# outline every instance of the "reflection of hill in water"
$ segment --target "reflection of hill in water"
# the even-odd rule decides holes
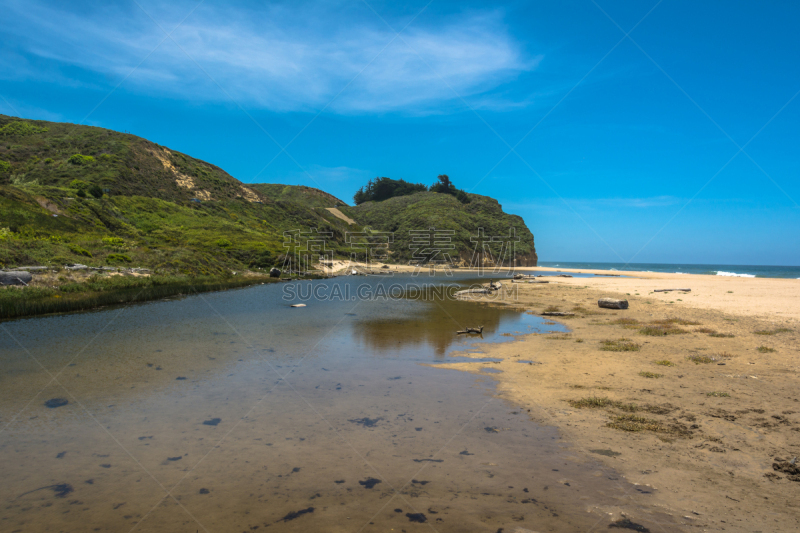
[[[484,325],[484,337],[497,331],[503,322],[519,319],[520,313],[505,306],[493,306],[471,302],[443,300],[425,302],[419,301],[413,308],[416,314],[358,320],[352,324],[353,338],[373,351],[382,352],[398,351],[402,349],[432,347],[437,357],[443,357],[451,344],[465,338],[455,334],[456,330]],[[479,339],[478,336],[471,335],[467,338]]]

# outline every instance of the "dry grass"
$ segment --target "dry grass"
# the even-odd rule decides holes
[[[568,402],[572,407],[580,409],[583,408],[599,408],[603,409],[608,408],[614,408],[628,412],[636,412],[640,408],[635,404],[629,404],[603,397],[590,397],[577,400],[569,400]]]
[[[669,325],[674,325],[691,326],[702,325],[698,322],[679,318],[668,318],[661,320],[653,321],[652,324]]]
[[[658,365],[662,366],[671,367],[675,366],[675,364],[668,360],[658,360],[660,361],[655,361],[655,364]]]
[[[695,332],[701,333],[705,333],[712,337],[723,338],[732,338],[735,336],[732,334],[720,333],[713,329],[705,327],[695,330]]]
[[[687,333],[686,330],[667,324],[651,324],[639,329],[639,333],[643,335],[654,336],[665,336],[675,334],[680,334]]]
[[[650,378],[655,379],[660,378],[664,376],[663,374],[654,373],[646,371],[641,371],[640,373],[639,371],[639,376],[647,378]]]
[[[730,397],[730,394],[726,392],[722,392],[714,391],[715,392],[710,392],[706,394],[706,396],[711,397]]]
[[[704,355],[697,354],[693,355],[687,356],[687,360],[694,362],[696,364],[709,364],[715,362],[714,358]]]
[[[568,334],[564,334],[556,335],[550,334],[545,336],[545,339],[550,340],[572,340],[572,337]]]
[[[639,351],[642,346],[626,338],[622,338],[617,340],[606,340],[601,342],[601,350],[605,351],[624,352]]]
[[[636,432],[643,431],[664,432],[668,432],[661,422],[656,420],[638,416],[632,414],[613,416],[610,422],[605,426],[623,431]]]
[[[559,312],[560,310],[561,309],[557,306],[553,305],[550,305],[546,307],[543,312]]]
[[[789,332],[793,331],[789,328],[776,328],[778,329],[770,330],[758,330],[753,332],[754,334],[759,335],[774,335],[780,333]]]
[[[763,353],[774,353],[776,350],[773,348],[765,346],[759,346],[757,349],[758,352]]]
[[[620,325],[627,328],[632,329],[636,329],[640,324],[638,320],[631,318],[618,318],[607,323],[609,324]]]

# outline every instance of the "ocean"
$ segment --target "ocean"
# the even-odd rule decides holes
[[[538,266],[574,269],[594,269],[605,270],[658,272],[729,276],[735,277],[780,278],[800,279],[800,266],[731,265],[697,264],[634,263],[627,264],[623,263],[581,262],[554,262],[545,261],[539,262]]]

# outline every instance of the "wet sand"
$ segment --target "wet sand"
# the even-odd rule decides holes
[[[497,363],[458,363],[450,366],[475,373],[487,367],[503,370],[494,375],[500,396],[528,408],[533,419],[558,428],[576,456],[596,460],[623,473],[625,481],[658,489],[651,503],[680,520],[683,528],[710,531],[797,531],[800,527],[800,477],[790,459],[800,455],[800,390],[797,376],[800,344],[800,281],[630,272],[598,272],[632,277],[548,278],[549,284],[505,284],[501,301],[493,297],[498,305],[511,304],[539,314],[547,307],[575,313],[573,317],[553,318],[571,328],[567,335],[529,335],[514,343],[484,347],[482,356],[502,359]],[[600,309],[596,302],[601,297],[629,299],[629,310]],[[640,331],[649,325],[673,330],[668,335],[645,335]],[[604,347],[639,345],[637,351],[604,351]],[[691,292],[652,293],[657,288],[692,288]],[[603,341],[618,341],[608,346]]]

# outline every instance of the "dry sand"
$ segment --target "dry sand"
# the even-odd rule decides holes
[[[486,346],[480,357],[501,358],[499,363],[458,363],[447,366],[477,373],[486,366],[504,371],[494,375],[500,396],[529,407],[532,419],[557,427],[582,457],[600,460],[619,471],[630,482],[655,489],[652,509],[641,508],[642,516],[659,509],[673,515],[686,531],[800,531],[800,470],[787,462],[800,454],[800,390],[797,372],[800,347],[800,280],[747,278],[649,273],[623,273],[633,277],[549,278],[550,284],[503,284],[503,303],[520,306],[536,314],[553,305],[576,316],[556,319],[568,325],[572,333],[521,336],[518,342]],[[596,302],[600,297],[625,298],[631,303],[628,310],[599,309]],[[637,351],[604,351],[603,342],[623,339],[640,347]],[[639,330],[651,323],[679,330],[664,336],[645,335]],[[651,293],[656,288],[692,288],[691,292]],[[587,399],[599,398],[608,405],[592,407]],[[674,318],[672,324],[658,322]]]

